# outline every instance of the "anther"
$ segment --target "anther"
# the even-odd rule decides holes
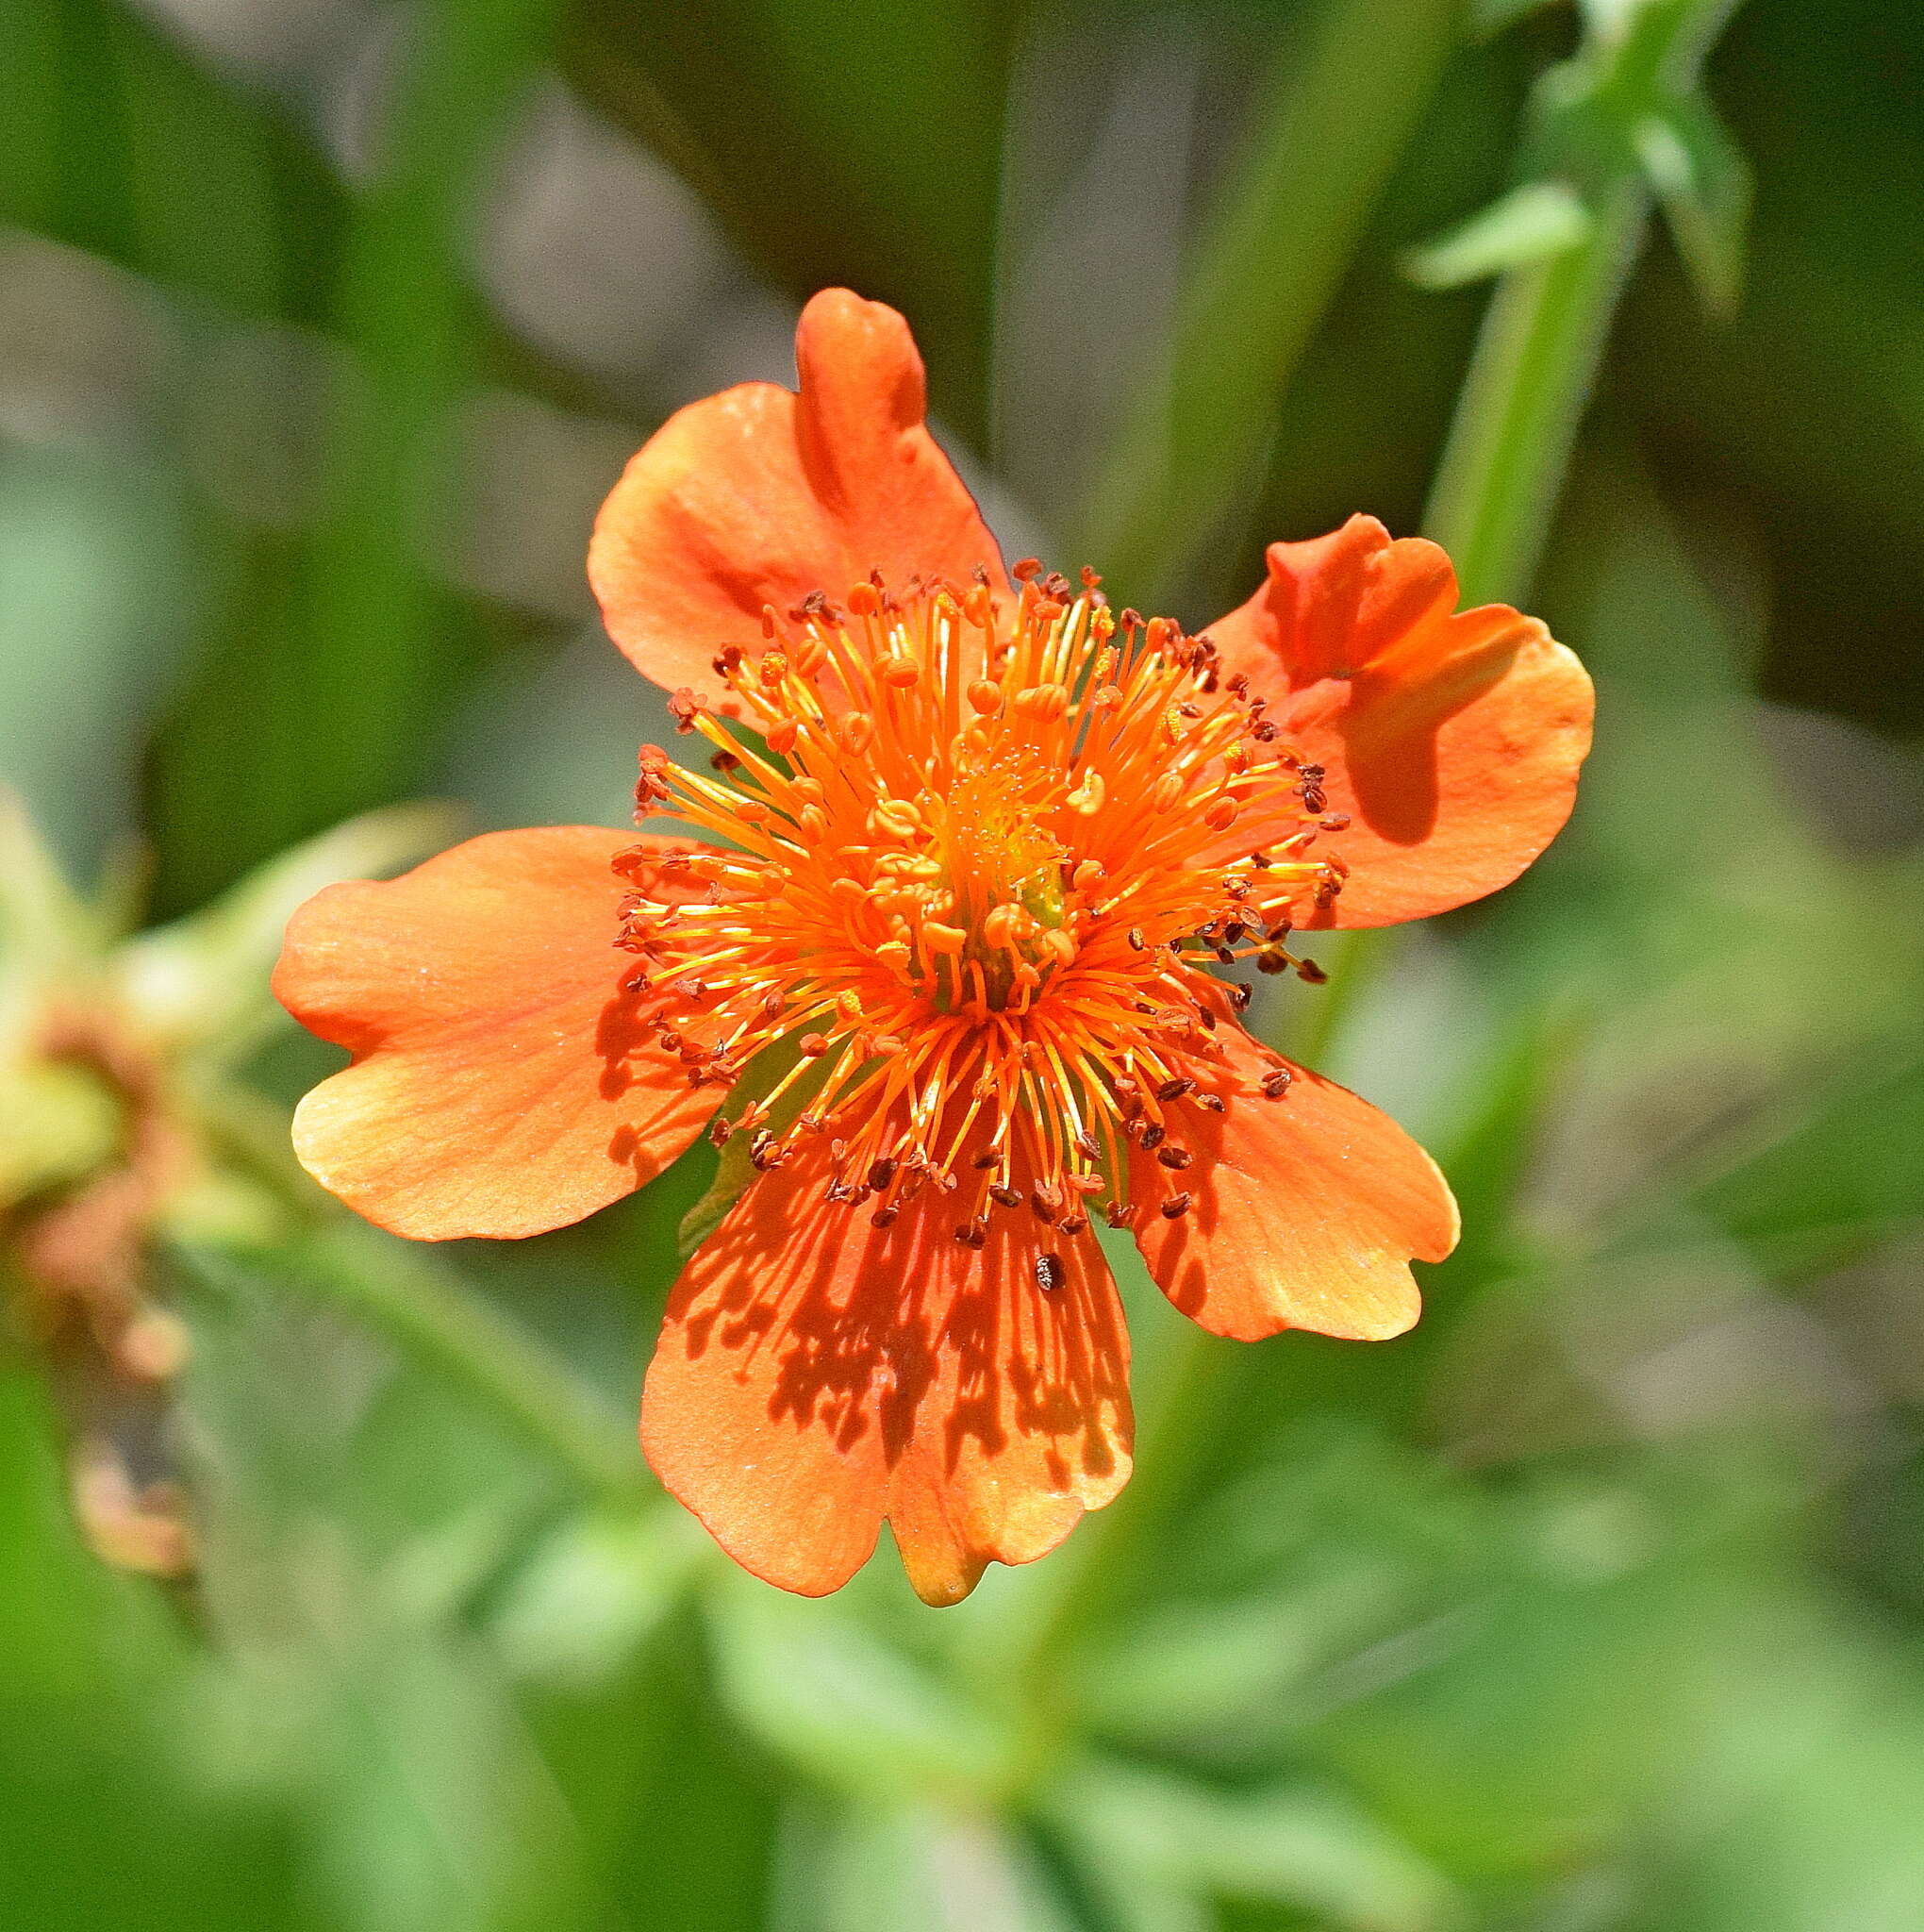
[[[1052,1252],[1037,1256],[1035,1262],[1035,1275],[1037,1287],[1045,1291],[1051,1291],[1059,1286],[1065,1277],[1064,1266],[1059,1257]]]
[[[1020,1190],[1004,1184],[998,1183],[990,1185],[988,1191],[990,1198],[1000,1206],[1012,1208],[1020,1206],[1023,1198]]]
[[[1261,1090],[1266,1098],[1274,1100],[1282,1098],[1294,1077],[1288,1068],[1277,1067],[1267,1073],[1261,1080]]]
[[[1087,1216],[1080,1212],[1075,1212],[1064,1217],[1057,1224],[1058,1232],[1070,1237],[1076,1236],[1086,1230],[1088,1224]]]
[[[1186,1213],[1191,1204],[1191,1195],[1187,1192],[1179,1192],[1169,1197],[1161,1204],[1160,1211],[1164,1218],[1174,1221]]]
[[[1177,1100],[1195,1091],[1197,1083],[1193,1078],[1179,1076],[1163,1082],[1156,1088],[1156,1097],[1159,1102],[1168,1103]]]
[[[1170,1170],[1180,1170],[1187,1167],[1191,1162],[1193,1156],[1186,1148],[1172,1143],[1163,1146],[1157,1153],[1156,1158],[1160,1165]]]
[[[878,1191],[885,1190],[893,1179],[897,1169],[896,1160],[885,1158],[877,1160],[871,1166],[867,1177],[869,1186]]]
[[[987,1231],[986,1224],[979,1220],[972,1220],[955,1226],[953,1237],[960,1243],[972,1250],[979,1250],[986,1244]]]
[[[1152,1124],[1144,1127],[1139,1142],[1145,1151],[1152,1151],[1160,1146],[1166,1138],[1166,1129],[1160,1124]]]

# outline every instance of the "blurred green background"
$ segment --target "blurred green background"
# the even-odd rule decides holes
[[[315,1932],[1898,1932],[1924,1919],[1924,13],[1905,0],[21,0],[0,10],[0,773],[25,803],[0,822],[0,1926]],[[1413,1336],[1374,1347],[1290,1336],[1246,1350],[1189,1331],[1118,1252],[1137,1342],[1136,1483],[1053,1557],[930,1613],[885,1551],[841,1596],[806,1604],[735,1574],[649,1479],[632,1442],[636,1390],[706,1148],[623,1208],[533,1243],[415,1250],[350,1223],[290,1167],[285,1110],[330,1057],[274,1020],[264,979],[288,907],[328,877],[401,866],[475,825],[623,819],[636,741],[663,732],[656,700],[600,636],[581,574],[589,520],[625,457],[672,407],[739,378],[786,378],[798,301],[834,280],[904,308],[927,351],[937,424],[1004,539],[1198,625],[1248,592],[1266,540],[1316,534],[1358,508],[1449,541],[1473,596],[1529,601],[1595,672],[1601,735],[1571,830],[1520,886],[1425,930],[1320,946],[1331,987],[1266,990],[1259,1026],[1391,1108],[1444,1159],[1468,1230]]]

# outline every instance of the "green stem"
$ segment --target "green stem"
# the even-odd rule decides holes
[[[634,1433],[545,1347],[494,1311],[425,1249],[403,1243],[340,1213],[297,1167],[288,1141],[286,1121],[272,1106],[231,1084],[199,1112],[202,1129],[236,1169],[250,1175],[284,1209],[290,1233],[258,1258],[282,1278],[323,1295],[374,1329],[420,1364],[472,1395],[546,1453],[589,1493],[621,1500],[643,1492],[647,1479]],[[188,1242],[183,1246],[198,1275],[212,1280],[249,1265],[255,1256]]]
[[[1207,540],[1246,485],[1269,435],[1278,399],[1348,268],[1380,192],[1415,130],[1458,38],[1461,0],[1325,0],[1306,51],[1291,46],[1278,64],[1269,106],[1244,166],[1203,239],[1167,348],[1149,372],[1100,463],[1090,501],[1070,534],[1071,552],[1126,575],[1137,596],[1156,596]]]
[[[364,1227],[325,1224],[257,1258],[272,1268],[275,1282],[307,1289],[360,1319],[422,1366],[473,1396],[597,1497],[629,1501],[644,1491],[643,1468],[633,1434],[550,1353],[446,1275],[438,1266]],[[257,1257],[192,1246],[183,1251],[196,1276],[220,1290]]]
[[[1624,178],[1605,192],[1585,239],[1546,261],[1505,275],[1492,297],[1426,510],[1425,532],[1447,548],[1456,566],[1466,604],[1522,600],[1540,557],[1617,305],[1635,258],[1648,218],[1650,197],[1640,182]]]

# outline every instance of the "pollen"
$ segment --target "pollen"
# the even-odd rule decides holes
[[[1025,562],[1012,598],[977,584],[868,581],[762,615],[761,635],[717,657],[713,691],[678,691],[670,708],[680,730],[710,741],[714,776],[641,748],[637,819],[673,818],[711,849],[668,856],[640,844],[614,861],[627,886],[614,943],[636,957],[644,1024],[697,1086],[732,1089],[762,1055],[777,1074],[746,1105],[723,1102],[724,1130],[748,1130],[755,1171],[778,1167],[804,1135],[826,1137],[834,1163],[828,1197],[887,1227],[909,1198],[930,1187],[950,1196],[956,1241],[980,1248],[991,1215],[1029,1210],[1066,1243],[1088,1231],[1090,1212],[1127,1226],[1128,1144],[1187,1167],[1184,1117],[1223,1106],[1208,1087],[1217,1022],[1248,1001],[1214,969],[1239,961],[1317,976],[1284,941],[1342,890],[1345,874],[1319,768],[1302,761],[1240,678],[1222,679],[1209,638],[1110,608],[1091,572],[1075,584]],[[1278,1067],[1264,1086],[1279,1096],[1289,1076]]]

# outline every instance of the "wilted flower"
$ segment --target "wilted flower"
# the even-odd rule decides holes
[[[279,1018],[263,982],[289,909],[330,879],[403,863],[449,836],[451,817],[436,808],[406,808],[361,818],[266,865],[205,910],[166,926],[133,933],[134,896],[118,881],[90,900],[67,882],[17,798],[0,791],[0,1270],[15,1291],[10,1315],[54,1358],[75,1428],[74,1490],[79,1515],[101,1554],[125,1566],[171,1574],[187,1566],[188,1545],[174,1485],[152,1468],[162,1391],[186,1354],[186,1330],[155,1290],[154,1248],[166,1239],[256,1239],[275,1227],[277,1190],[261,1182],[273,1156],[263,1141],[257,1160],[244,1150],[249,1118],[267,1110],[234,1076]]]
[[[1005,566],[974,504],[924,427],[922,365],[898,314],[837,290],[810,302],[798,331],[799,393],[751,384],[685,408],[637,456],[600,516],[589,565],[612,636],[712,751],[712,776],[643,748],[637,816],[679,820],[678,840],[565,826],[482,837],[389,884],[335,887],[293,921],[275,987],[296,1016],[356,1058],[301,1106],[295,1144],[312,1174],[373,1221],[412,1237],[524,1236],[577,1220],[651,1178],[707,1125],[750,1184],[677,1282],[643,1399],[642,1440],[660,1476],[748,1569],[809,1594],[846,1581],[889,1519],[916,1589],[932,1603],[965,1595],[987,1560],[1033,1560],[1120,1488],[1129,1471],[1128,1340],[1092,1221],[1130,1229],[1171,1301],[1215,1332],[1251,1340],[1294,1326],[1355,1339],[1395,1336],[1418,1315],[1409,1258],[1441,1259],[1456,1239],[1455,1207],[1435,1166],[1386,1115],[1255,1042],[1236,1022],[1249,995],[1212,969],[1242,960],[1315,978],[1295,932],[1412,920],[1477,898],[1514,878],[1564,824],[1589,734],[1589,681],[1538,622],[1499,606],[1455,614],[1456,580],[1442,551],[1359,517],[1322,540],[1272,546],[1266,587],[1202,636],[1108,606],[1097,580]]]

